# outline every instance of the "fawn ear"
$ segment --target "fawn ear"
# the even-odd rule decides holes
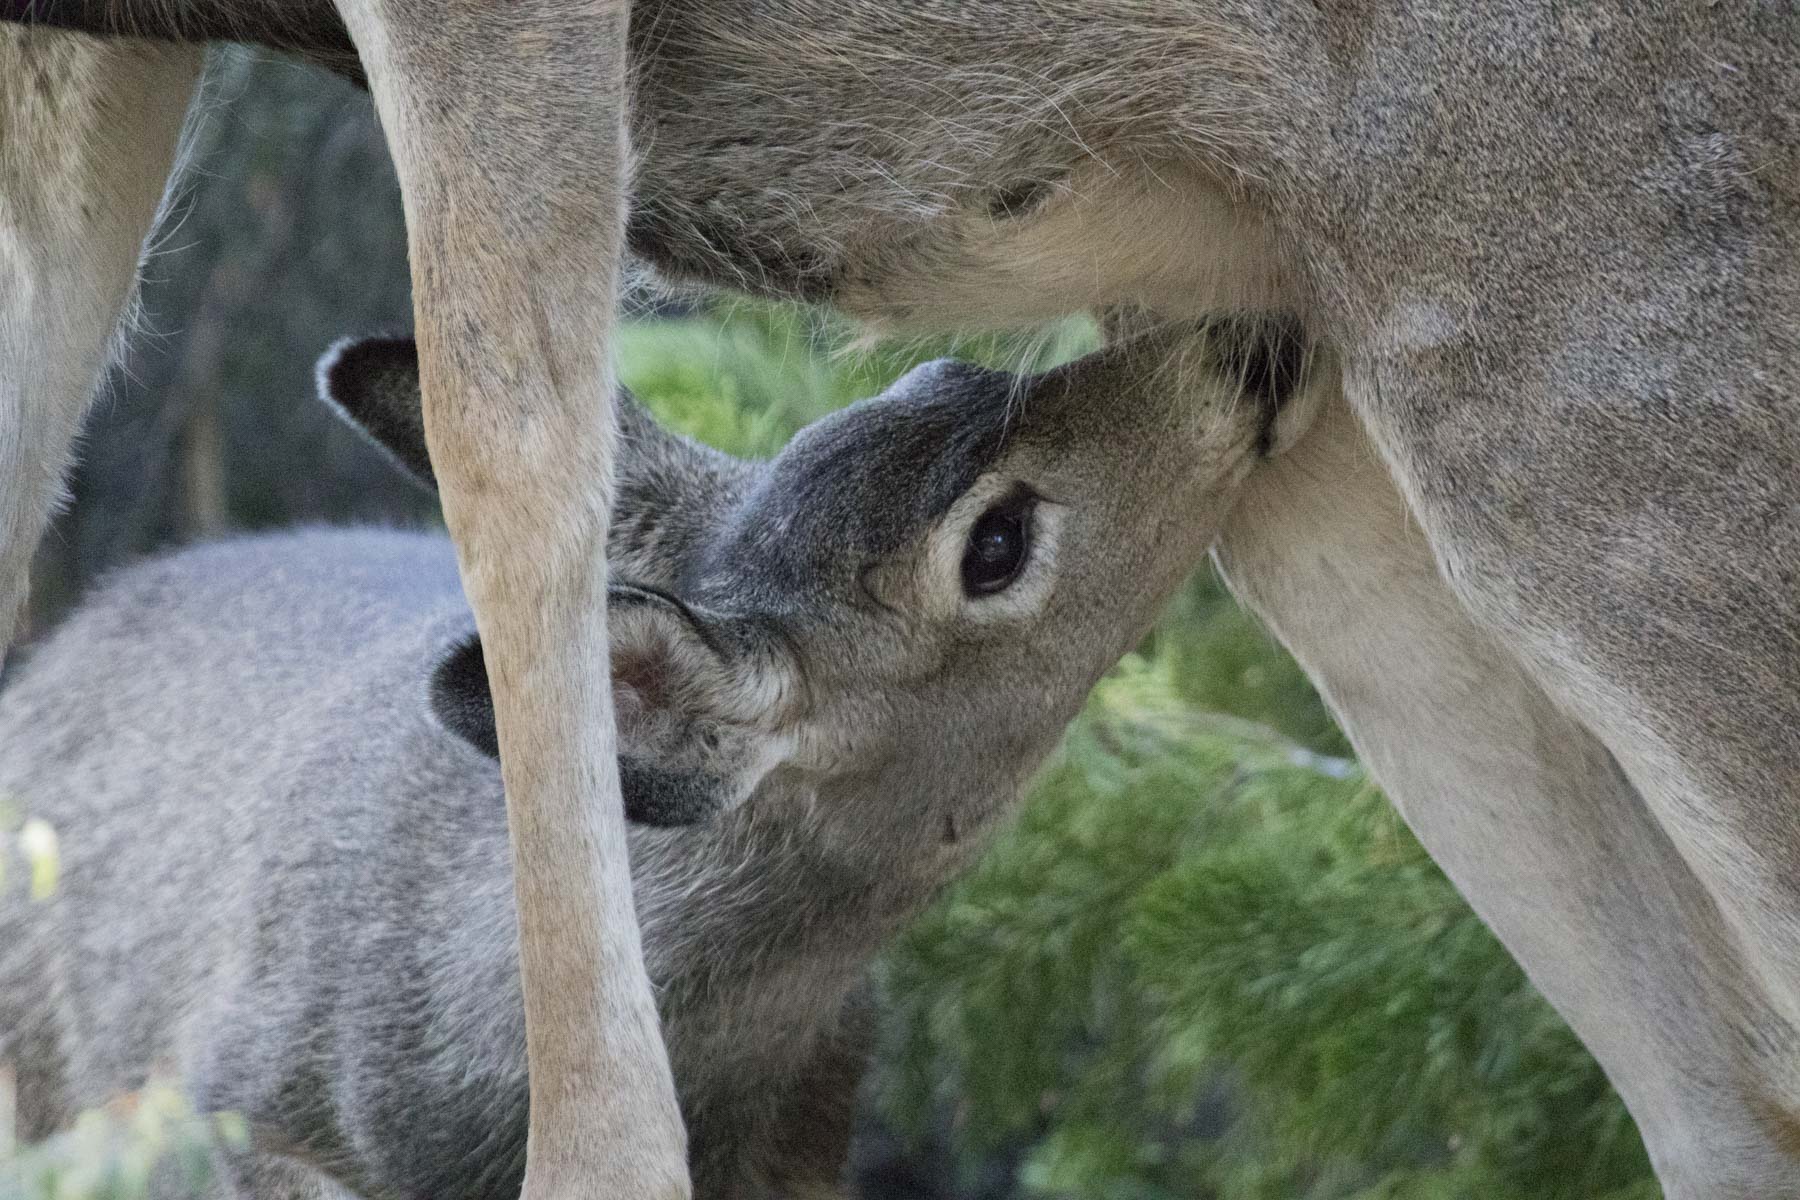
[[[435,477],[427,454],[416,344],[411,337],[346,339],[334,344],[321,358],[316,367],[317,388],[323,400],[422,487],[435,491]]]
[[[435,473],[428,457],[416,342],[408,336],[341,339],[323,354],[315,367],[317,390],[324,403],[413,480],[427,490],[436,491]],[[621,455],[621,472],[630,468],[633,453],[651,459],[651,448],[660,449],[666,460],[691,461],[709,454],[667,431],[621,386],[615,396],[622,446],[631,449]]]
[[[698,822],[740,804],[784,756],[785,742],[774,719],[792,690],[794,675],[781,652],[758,639],[745,639],[723,620],[653,589],[621,584],[609,588],[609,624],[621,787],[628,819],[645,825],[672,826]],[[472,634],[449,649],[431,674],[430,704],[439,722],[489,756],[499,755],[493,710],[479,636]]]

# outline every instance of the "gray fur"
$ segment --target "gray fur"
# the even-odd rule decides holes
[[[1598,1049],[1632,1107],[1671,1197],[1753,1197],[1800,1192],[1800,724],[1800,132],[1800,30],[1788,5],[1748,3],[1318,3],[1305,0],[639,0],[632,7],[634,187],[630,245],[676,278],[828,301],[889,330],[1017,324],[1123,300],[1181,316],[1249,306],[1289,312],[1336,354],[1357,431],[1380,458],[1454,608],[1430,607],[1447,644],[1474,630],[1575,732],[1604,750],[1722,936],[1703,939],[1681,921],[1660,927],[1663,948],[1709,964],[1701,996],[1618,969],[1587,987],[1587,939],[1617,940],[1636,912],[1569,886],[1524,895],[1525,864],[1475,885],[1483,912],[1539,907],[1555,915],[1510,944],[1592,1045],[1622,1010],[1672,1044],[1717,1046],[1698,1067],[1661,1052]],[[1511,752],[1540,771],[1563,819],[1578,820],[1594,801],[1561,754],[1513,728]],[[1455,756],[1383,721],[1379,758]],[[1329,593],[1329,577],[1283,591],[1290,599]],[[1482,803],[1461,791],[1430,797],[1444,807]],[[559,131],[554,111],[517,124]],[[1438,661],[1440,683],[1467,657]]]
[[[173,1069],[200,1105],[246,1115],[257,1153],[233,1167],[240,1189],[271,1196],[317,1195],[322,1175],[365,1197],[512,1197],[520,1187],[528,1100],[510,854],[498,763],[438,719],[432,676],[472,635],[449,542],[437,536],[364,530],[299,532],[202,546],[122,572],[33,654],[0,702],[0,788],[58,827],[64,848],[61,887],[48,904],[0,894],[0,1058],[18,1068],[25,1128],[36,1135],[161,1066]],[[1033,380],[936,365],[809,431],[771,464],[736,463],[635,420],[622,467],[614,568],[687,603],[732,664],[718,687],[756,692],[768,722],[733,717],[781,745],[740,805],[689,829],[633,829],[630,859],[647,952],[690,1133],[696,1194],[710,1198],[827,1194],[841,1170],[869,1029],[860,980],[872,954],[983,846],[1098,675],[1135,641],[1204,549],[1253,463],[1266,422],[1201,332],[1150,337]],[[1021,482],[1044,494],[1043,548],[1012,596],[965,603],[941,555],[973,518],[968,500]],[[634,605],[616,610],[615,670],[630,674]],[[1171,491],[1149,467],[1165,459],[1208,464]],[[937,439],[950,407],[987,436]],[[790,695],[757,677],[796,673]]]

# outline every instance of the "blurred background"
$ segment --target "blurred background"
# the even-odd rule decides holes
[[[1022,819],[973,873],[892,949],[878,970],[886,1021],[853,1163],[855,1194],[869,1200],[1435,1198],[1646,1198],[1658,1195],[1633,1127],[1599,1070],[1436,870],[1352,759],[1347,744],[1293,662],[1203,573],[1182,594],[1144,645],[1103,683],[1038,785]],[[398,190],[364,95],[294,63],[232,51],[215,54],[188,175],[147,266],[141,317],[90,424],[72,498],[37,557],[30,615],[35,633],[50,628],[98,573],[160,548],[235,530],[308,522],[434,523],[434,505],[313,400],[313,363],[340,336],[409,329],[410,302]],[[809,419],[881,387],[915,361],[950,351],[1015,366],[1067,357],[1092,344],[1092,330],[1077,322],[1034,339],[849,351],[847,332],[815,313],[734,302],[634,297],[622,342],[622,377],[669,424],[732,453],[767,455]],[[12,1146],[0,1079],[0,1199],[136,1195],[157,1153],[191,1153],[222,1131],[160,1089],[129,1097],[48,1145]]]

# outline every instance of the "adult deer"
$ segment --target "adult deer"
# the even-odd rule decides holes
[[[1748,5],[1322,4],[1292,0],[1051,0],[1037,4],[647,0],[632,11],[634,133],[640,156],[629,241],[668,272],[832,302],[882,328],[1011,324],[1121,299],[1182,315],[1236,306],[1288,310],[1337,352],[1352,420],[1316,463],[1386,500],[1323,513],[1335,527],[1386,508],[1391,530],[1356,529],[1408,567],[1332,554],[1302,521],[1332,486],[1308,477],[1265,510],[1265,529],[1308,534],[1312,557],[1269,555],[1272,575],[1247,588],[1325,687],[1363,754],[1464,890],[1601,1059],[1638,1120],[1668,1194],[1679,1198],[1786,1195],[1800,1180],[1800,684],[1800,354],[1800,28],[1775,8]],[[534,97],[557,93],[592,37],[538,41]],[[117,13],[69,0],[52,17],[93,27]],[[1382,613],[1404,611],[1414,632],[1394,658]],[[189,34],[234,32],[193,2]],[[1373,447],[1385,471],[1361,473],[1355,433]],[[384,113],[396,89],[371,68]],[[343,49],[328,27],[309,46]]]

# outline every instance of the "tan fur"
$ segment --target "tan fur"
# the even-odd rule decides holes
[[[428,431],[471,602],[487,643],[515,846],[533,1097],[526,1197],[609,1195],[664,1198],[688,1194],[685,1141],[634,920],[617,779],[606,664],[604,555],[611,457],[609,332],[612,324],[625,169],[622,120],[624,4],[594,0],[581,15],[585,49],[570,62],[545,63],[567,4],[513,5],[505,33],[439,5],[371,2],[343,5],[389,132],[408,212]],[[24,590],[25,566],[45,523],[173,161],[176,136],[199,66],[199,50],[0,27],[0,647],[6,643]]]
[[[1766,1197],[1769,1179],[1794,1179],[1794,1115],[1800,1108],[1800,1069],[1789,1054],[1796,1034],[1758,993],[1754,972],[1707,892],[1605,747],[1542,690],[1495,639],[1474,626],[1440,575],[1428,542],[1348,408],[1336,397],[1296,449],[1255,474],[1222,534],[1216,556],[1236,594],[1263,618],[1308,670],[1372,771],[1423,843],[1606,1067],[1636,1117],[1669,1195]],[[1767,1091],[1734,1087],[1739,1078],[1764,1080]]]
[[[0,654],[9,641],[25,598],[26,570],[61,487],[79,425],[100,378],[113,333],[132,296],[140,253],[167,184],[188,100],[199,72],[198,48],[121,42],[105,44],[0,24]]]
[[[879,332],[1027,326],[1081,309],[1128,301],[1166,313],[1198,318],[1213,312],[1280,308],[1291,296],[1271,227],[1258,213],[1234,203],[1221,181],[1187,163],[1096,162],[1085,162],[1057,186],[1041,217],[1023,221],[998,221],[984,211],[959,210],[932,228],[956,249],[947,256],[895,254],[893,266],[876,279],[852,278],[832,301]]]
[[[605,635],[605,551],[613,450],[609,343],[616,292],[625,185],[623,0],[592,0],[575,13],[559,0],[513,4],[503,28],[417,0],[356,0],[341,5],[389,136],[406,206],[429,448],[491,679],[514,851],[531,1088],[526,1198],[595,1196],[674,1197],[687,1194],[686,1142],[642,952],[628,870]],[[580,49],[571,51],[557,30],[573,18],[580,24]]]

